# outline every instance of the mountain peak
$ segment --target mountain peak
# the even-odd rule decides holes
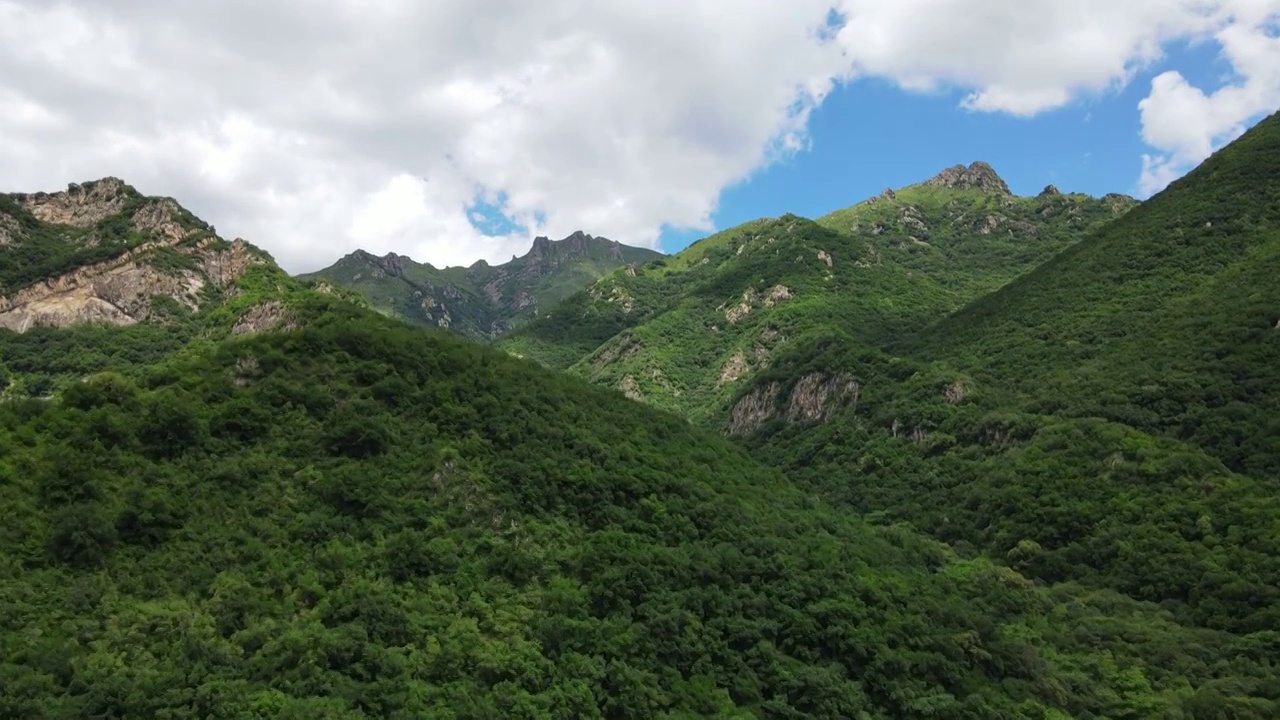
[[[69,183],[65,191],[49,192],[19,193],[11,196],[41,221],[78,227],[91,227],[101,220],[122,211],[127,202],[141,194],[118,177],[108,176],[102,178],[81,183]]]
[[[989,164],[978,160],[968,166],[956,165],[946,169],[923,184],[927,186],[940,187],[952,189],[971,189],[1006,195],[1012,194],[1007,184]]]
[[[557,250],[561,250],[571,256],[579,256],[588,253],[592,243],[598,240],[605,242],[605,238],[596,238],[580,230],[577,230],[560,240],[554,241],[545,236],[535,236],[529,255],[536,257],[541,257]]]

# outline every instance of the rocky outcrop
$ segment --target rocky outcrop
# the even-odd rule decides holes
[[[14,218],[6,213],[0,212],[0,248],[7,247],[15,244],[20,241],[22,234],[22,228],[19,222]]]
[[[764,303],[765,307],[771,307],[791,299],[793,296],[790,290],[787,286],[779,284],[773,287],[765,296]]]
[[[792,299],[794,295],[789,287],[780,284],[774,286],[762,295],[753,288],[746,289],[737,302],[727,303],[717,308],[725,317],[730,324],[735,324],[750,314],[759,306],[772,307]]]
[[[192,310],[198,309],[200,291],[209,283],[224,291],[252,265],[263,261],[243,240],[237,240],[224,249],[216,247],[217,240],[212,238],[193,246],[175,247],[171,238],[145,244],[111,260],[85,266],[25,288],[0,300],[0,327],[22,333],[34,326],[64,327],[87,322],[103,322],[115,325],[131,325],[151,318],[154,297],[161,296],[170,298]],[[150,254],[161,250],[194,256],[196,269],[160,269],[150,262]]]
[[[922,234],[927,234],[929,229],[923,217],[918,209],[913,206],[908,205],[901,210],[900,219],[902,225],[910,231]]]
[[[640,353],[643,349],[643,344],[640,339],[628,332],[624,332],[604,347],[592,360],[593,367],[597,370],[601,370],[611,365],[631,359]]]
[[[744,317],[750,314],[755,304],[758,300],[758,293],[753,289],[749,289],[743,293],[740,302],[721,308],[729,324],[735,324]]]
[[[722,367],[717,384],[719,386],[736,382],[750,372],[751,368],[744,353],[739,351],[731,356]]]
[[[291,330],[297,328],[297,322],[293,315],[284,304],[276,300],[268,300],[257,304],[241,315],[232,329],[232,335],[252,334],[272,330]]]
[[[1038,196],[1042,198],[1056,196],[1063,194],[1055,185],[1051,184],[1045,187]]]
[[[628,399],[635,401],[643,401],[643,395],[638,383],[633,376],[628,374],[620,382],[618,387]]]
[[[728,431],[733,437],[750,434],[767,422],[777,416],[780,410],[787,421],[792,424],[825,422],[846,402],[856,405],[861,395],[861,386],[853,377],[845,373],[832,374],[813,372],[800,379],[793,387],[784,408],[779,409],[777,401],[782,387],[776,381],[757,387],[737,401],[731,411]]]
[[[858,383],[850,376],[843,373],[831,376],[815,372],[805,376],[795,385],[789,398],[786,417],[792,423],[826,421],[838,406],[840,400],[850,399],[855,405],[860,397],[861,389]]]
[[[947,169],[924,183],[927,186],[955,189],[963,189],[977,190],[1004,195],[1012,195],[1007,184],[990,165],[984,162],[974,162],[969,166],[957,165]]]
[[[182,212],[176,202],[167,198],[150,202],[135,213],[131,220],[131,226],[134,231],[148,233],[161,240],[178,241],[187,236],[189,232],[180,221]]]
[[[772,382],[756,388],[738,400],[732,408],[728,427],[729,435],[740,436],[753,432],[775,415],[776,400],[780,391],[780,383]]]
[[[101,220],[120,213],[128,202],[138,196],[137,192],[118,178],[109,177],[82,184],[71,184],[64,192],[24,194],[14,196],[21,206],[42,222],[80,227],[92,227]]]

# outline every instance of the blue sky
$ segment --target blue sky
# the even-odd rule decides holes
[[[812,218],[857,203],[889,187],[896,188],[927,179],[946,167],[981,160],[990,163],[1018,195],[1038,194],[1049,183],[1066,192],[1082,192],[1097,196],[1114,192],[1143,197],[1140,181],[1143,154],[1153,152],[1142,140],[1139,102],[1151,92],[1151,79],[1158,74],[1174,68],[1192,84],[1210,92],[1233,78],[1214,45],[1182,43],[1166,48],[1166,57],[1115,91],[1086,95],[1063,107],[1028,118],[1003,113],[970,111],[960,107],[968,89],[941,90],[929,93],[908,92],[883,79],[863,79],[839,87],[814,111],[809,124],[809,147],[760,170],[722,193],[713,218],[717,231],[761,216],[775,216],[788,212]],[[676,252],[709,233],[664,227],[660,246],[666,252]]]

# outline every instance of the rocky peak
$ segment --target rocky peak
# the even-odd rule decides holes
[[[577,230],[562,241],[563,247],[572,255],[583,255],[588,251],[590,243],[593,239],[592,236],[587,234],[580,230]]]
[[[1006,183],[989,164],[979,161],[968,166],[958,165],[948,168],[924,183],[927,186],[940,187],[952,189],[971,189],[1005,195],[1010,195],[1011,191]]]
[[[1039,197],[1044,197],[1057,196],[1063,194],[1055,185],[1051,184],[1045,187],[1039,195]]]
[[[66,191],[50,193],[42,192],[14,195],[15,200],[34,216],[44,222],[81,227],[91,227],[101,220],[120,213],[127,203],[138,196],[137,191],[117,177],[106,177],[99,180],[76,184],[69,184]]]
[[[604,241],[604,238],[596,238],[580,230],[579,230],[558,241],[554,241],[545,236],[535,237],[530,251],[527,257],[537,260],[555,254],[559,256],[578,257],[586,255],[590,250],[592,243],[598,240]],[[621,251],[619,247],[618,252],[620,257]]]

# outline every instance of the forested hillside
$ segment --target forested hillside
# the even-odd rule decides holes
[[[879,347],[900,340],[1045,260],[1133,207],[1133,199],[1113,195],[1101,199],[1049,190],[1035,197],[1015,197],[991,167],[979,163],[950,169],[923,183],[883,194],[815,221],[791,215],[754,221],[704,239],[672,257],[613,274],[497,343],[506,350],[623,391],[629,396],[703,421],[723,419],[734,394],[777,355],[797,346],[818,329],[839,328],[865,347]]]
[[[489,350],[384,320],[336,299],[312,294],[295,308],[295,329],[239,336],[134,374],[95,374],[48,401],[0,403],[0,495],[8,520],[0,531],[0,717],[511,717],[1275,717],[1275,633],[1246,636],[1180,626],[1168,611],[1106,591],[1066,585],[1045,589],[985,559],[967,559],[904,528],[874,528],[811,497],[730,445],[677,419]]]

